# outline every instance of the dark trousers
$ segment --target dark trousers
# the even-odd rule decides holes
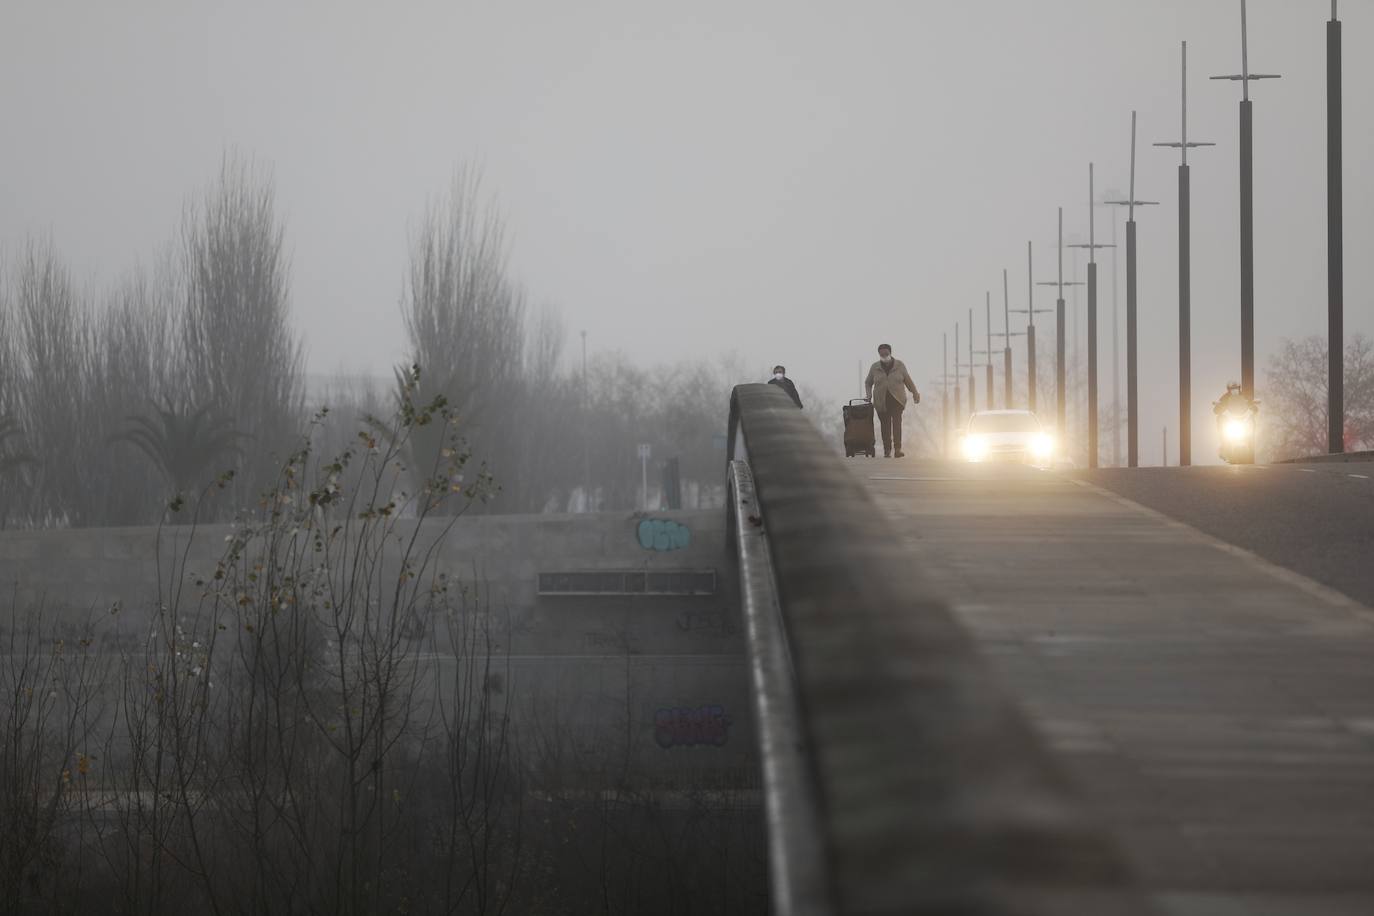
[[[889,394],[885,409],[878,412],[882,440],[885,454],[901,450],[902,434],[902,420],[903,406]]]

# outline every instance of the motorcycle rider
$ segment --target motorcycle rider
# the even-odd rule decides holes
[[[1218,437],[1220,441],[1219,456],[1229,463],[1241,463],[1248,464],[1254,462],[1255,446],[1255,431],[1254,420],[1258,410],[1258,402],[1244,396],[1241,385],[1230,381],[1224,395],[1214,403]]]
[[[1253,408],[1251,401],[1242,394],[1242,387],[1239,383],[1228,382],[1225,393],[1218,401],[1214,402],[1214,414],[1220,417],[1228,413],[1244,414]]]

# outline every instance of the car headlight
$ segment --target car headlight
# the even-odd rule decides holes
[[[964,438],[962,446],[963,453],[966,459],[970,461],[980,461],[986,456],[988,449],[987,441],[984,437],[975,435],[969,435]]]
[[[1052,456],[1054,448],[1054,440],[1049,434],[1041,433],[1034,436],[1031,441],[1031,452],[1034,457],[1042,459],[1048,458]]]
[[[1249,440],[1252,432],[1252,424],[1243,419],[1232,418],[1225,421],[1223,425],[1223,435],[1227,442],[1234,444],[1243,444]]]

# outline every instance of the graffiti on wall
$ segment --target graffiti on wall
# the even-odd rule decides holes
[[[684,549],[691,544],[691,533],[688,527],[678,522],[667,519],[653,519],[647,518],[640,521],[637,530],[638,542],[643,549],[663,552]]]
[[[707,746],[721,747],[727,744],[732,720],[722,705],[710,704],[697,707],[663,707],[655,711],[654,738],[660,748]]]
[[[736,632],[737,628],[732,617],[726,609],[715,610],[691,610],[682,612],[676,619],[677,628],[683,632],[703,632],[722,635],[730,635]]]

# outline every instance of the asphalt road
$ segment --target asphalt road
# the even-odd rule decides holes
[[[1247,549],[1277,565],[1299,572],[1368,606],[1374,606],[1374,461],[1348,463],[1168,468],[1108,469],[1069,473],[1192,526],[1219,539]]]

